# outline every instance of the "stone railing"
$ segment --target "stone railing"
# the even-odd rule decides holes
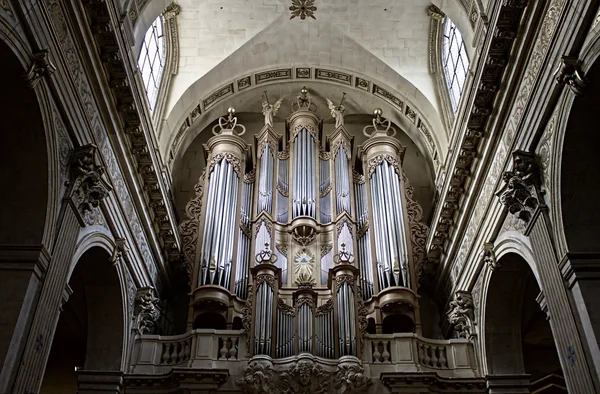
[[[242,375],[248,364],[249,358],[245,334],[240,330],[223,330],[199,329],[179,336],[171,336],[145,335],[136,339],[132,359],[131,373],[140,374],[163,374],[175,368],[227,369],[231,375]],[[477,376],[477,369],[472,343],[465,339],[435,340],[422,338],[415,334],[382,334],[365,336],[362,361],[370,378],[378,378],[382,372],[436,372],[439,376],[468,378]]]
[[[176,336],[145,335],[136,339],[133,352],[131,373],[166,373],[174,367],[185,368],[235,368],[237,363],[241,369],[241,360],[247,361],[248,357],[246,342],[246,337],[241,330],[224,330],[198,329],[188,333]]]
[[[426,339],[411,333],[404,334],[389,334],[367,335],[364,342],[363,363],[369,363],[372,378],[383,372],[405,372],[436,371],[440,376],[457,377],[477,377],[477,367],[472,343],[465,339],[438,340]]]

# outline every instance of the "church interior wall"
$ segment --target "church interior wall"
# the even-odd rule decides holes
[[[593,117],[597,104],[600,44],[597,1],[434,1],[462,30],[472,56],[476,58],[454,132],[445,129],[435,97],[438,86],[430,74],[406,78],[353,40],[341,36],[322,19],[286,33],[287,12],[200,78],[182,77],[171,94],[158,145],[151,136],[154,130],[137,92],[131,95],[139,128],[130,140],[131,119],[122,115],[123,104],[109,95],[116,89],[113,74],[97,72],[111,62],[97,36],[104,33],[89,12],[94,7],[110,7],[108,26],[118,26],[118,18],[126,18],[130,32],[120,33],[113,55],[134,42],[123,80],[137,84],[133,62],[147,26],[171,3],[163,1],[91,1],[84,6],[54,1],[31,4],[24,0],[0,4],[0,105],[0,182],[10,191],[0,196],[0,393],[69,393],[221,392],[280,393],[286,383],[290,392],[333,386],[338,393],[403,392],[418,385],[419,392],[443,392],[452,383],[469,393],[533,392],[546,383],[576,394],[600,391],[598,277],[600,221],[594,192],[600,177],[594,158],[598,140]],[[336,101],[348,90],[344,128],[356,147],[370,143],[362,129],[374,121],[373,108],[383,108],[383,117],[401,132],[396,137],[405,151],[402,164],[427,228],[426,257],[413,267],[415,303],[404,300],[388,310],[378,296],[356,302],[360,349],[352,356],[329,359],[295,351],[287,359],[258,354],[247,340],[257,328],[251,314],[256,305],[234,296],[224,308],[214,304],[193,305],[194,280],[184,267],[177,225],[186,220],[185,208],[206,165],[204,147],[229,107],[237,109],[237,121],[248,130],[241,140],[250,145],[265,125],[260,98],[265,89],[271,102],[286,95],[280,115],[271,123],[275,133],[283,133],[292,114],[287,108],[304,81],[295,74],[284,82],[255,83],[256,74],[280,67],[296,73],[303,58],[312,77],[305,83],[317,102],[325,136],[339,131],[324,98]],[[526,7],[494,101],[468,167],[459,164],[479,99],[486,68],[495,60],[488,57],[495,30],[507,11],[521,12]],[[302,293],[288,283],[270,284],[281,293],[289,315]],[[316,80],[315,73],[321,67],[351,76],[351,85]],[[231,94],[207,108],[203,100],[224,85],[232,83]],[[324,299],[337,293],[319,284],[314,308],[326,314]],[[457,167],[469,172],[457,198],[451,199]],[[384,86],[390,96],[403,100],[401,108],[373,92],[373,85]],[[248,276],[253,282],[270,271],[257,260]],[[432,242],[441,232],[450,211],[453,218],[441,248]],[[337,263],[331,273],[330,285],[345,267]],[[238,81],[249,76],[251,89],[244,92]],[[434,139],[432,146],[419,126],[421,120]],[[362,77],[369,80],[365,94],[356,85]],[[144,138],[144,145],[134,145],[135,138]],[[153,182],[144,171],[152,166]],[[221,302],[222,291],[209,302]]]

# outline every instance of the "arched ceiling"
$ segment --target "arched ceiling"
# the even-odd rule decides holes
[[[164,157],[168,157],[174,139],[195,108],[204,113],[201,102],[228,84],[239,79],[258,72],[288,67],[295,73],[296,67],[312,68],[313,75],[319,70],[344,71],[353,76],[349,84],[356,84],[360,75],[370,81],[368,89],[373,89],[375,84],[385,87],[386,91],[411,105],[431,126],[430,130],[439,144],[441,159],[445,157],[448,144],[448,133],[441,120],[435,81],[428,68],[428,53],[430,18],[426,12],[432,0],[405,0],[401,2],[346,0],[316,0],[315,19],[290,18],[291,0],[236,0],[227,2],[210,0],[176,0],[181,9],[177,19],[179,34],[179,70],[172,80],[163,122],[159,126],[159,144]],[[140,14],[135,31],[136,53],[147,27],[172,0],[151,0]],[[463,24],[466,14],[459,15],[459,0],[438,0],[433,3],[450,11],[450,16]]]

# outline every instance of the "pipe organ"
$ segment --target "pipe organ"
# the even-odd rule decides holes
[[[372,123],[364,128],[365,142],[354,149],[355,136],[349,133],[342,120],[331,134],[325,135],[310,94],[304,88],[292,105],[292,111],[281,134],[274,129],[272,119],[279,107],[264,102],[265,126],[255,133],[252,146],[243,138],[246,128],[238,124],[232,108],[213,130],[214,135],[205,145],[207,163],[201,219],[194,272],[190,322],[208,309],[222,308],[232,314],[231,305],[245,303],[244,327],[249,337],[249,349],[253,354],[281,358],[308,352],[325,359],[359,355],[369,313],[374,304],[395,299],[389,294],[402,294],[399,299],[413,303],[412,310],[417,310],[410,230],[406,209],[405,177],[402,171],[404,148],[394,136],[395,131],[378,110]],[[341,103],[336,109],[336,120],[344,119]],[[416,327],[419,319],[415,311]]]

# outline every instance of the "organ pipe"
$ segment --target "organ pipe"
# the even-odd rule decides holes
[[[316,167],[316,151],[315,149],[316,143],[313,137],[310,133],[307,128],[302,128],[295,137],[294,142],[294,167],[293,190],[293,218],[301,216],[308,216],[316,219],[315,215],[316,205],[315,171]]]
[[[348,165],[348,158],[347,153],[343,145],[341,145],[335,154],[335,171],[336,203],[336,214],[338,215],[344,211],[351,215],[349,170]]]

